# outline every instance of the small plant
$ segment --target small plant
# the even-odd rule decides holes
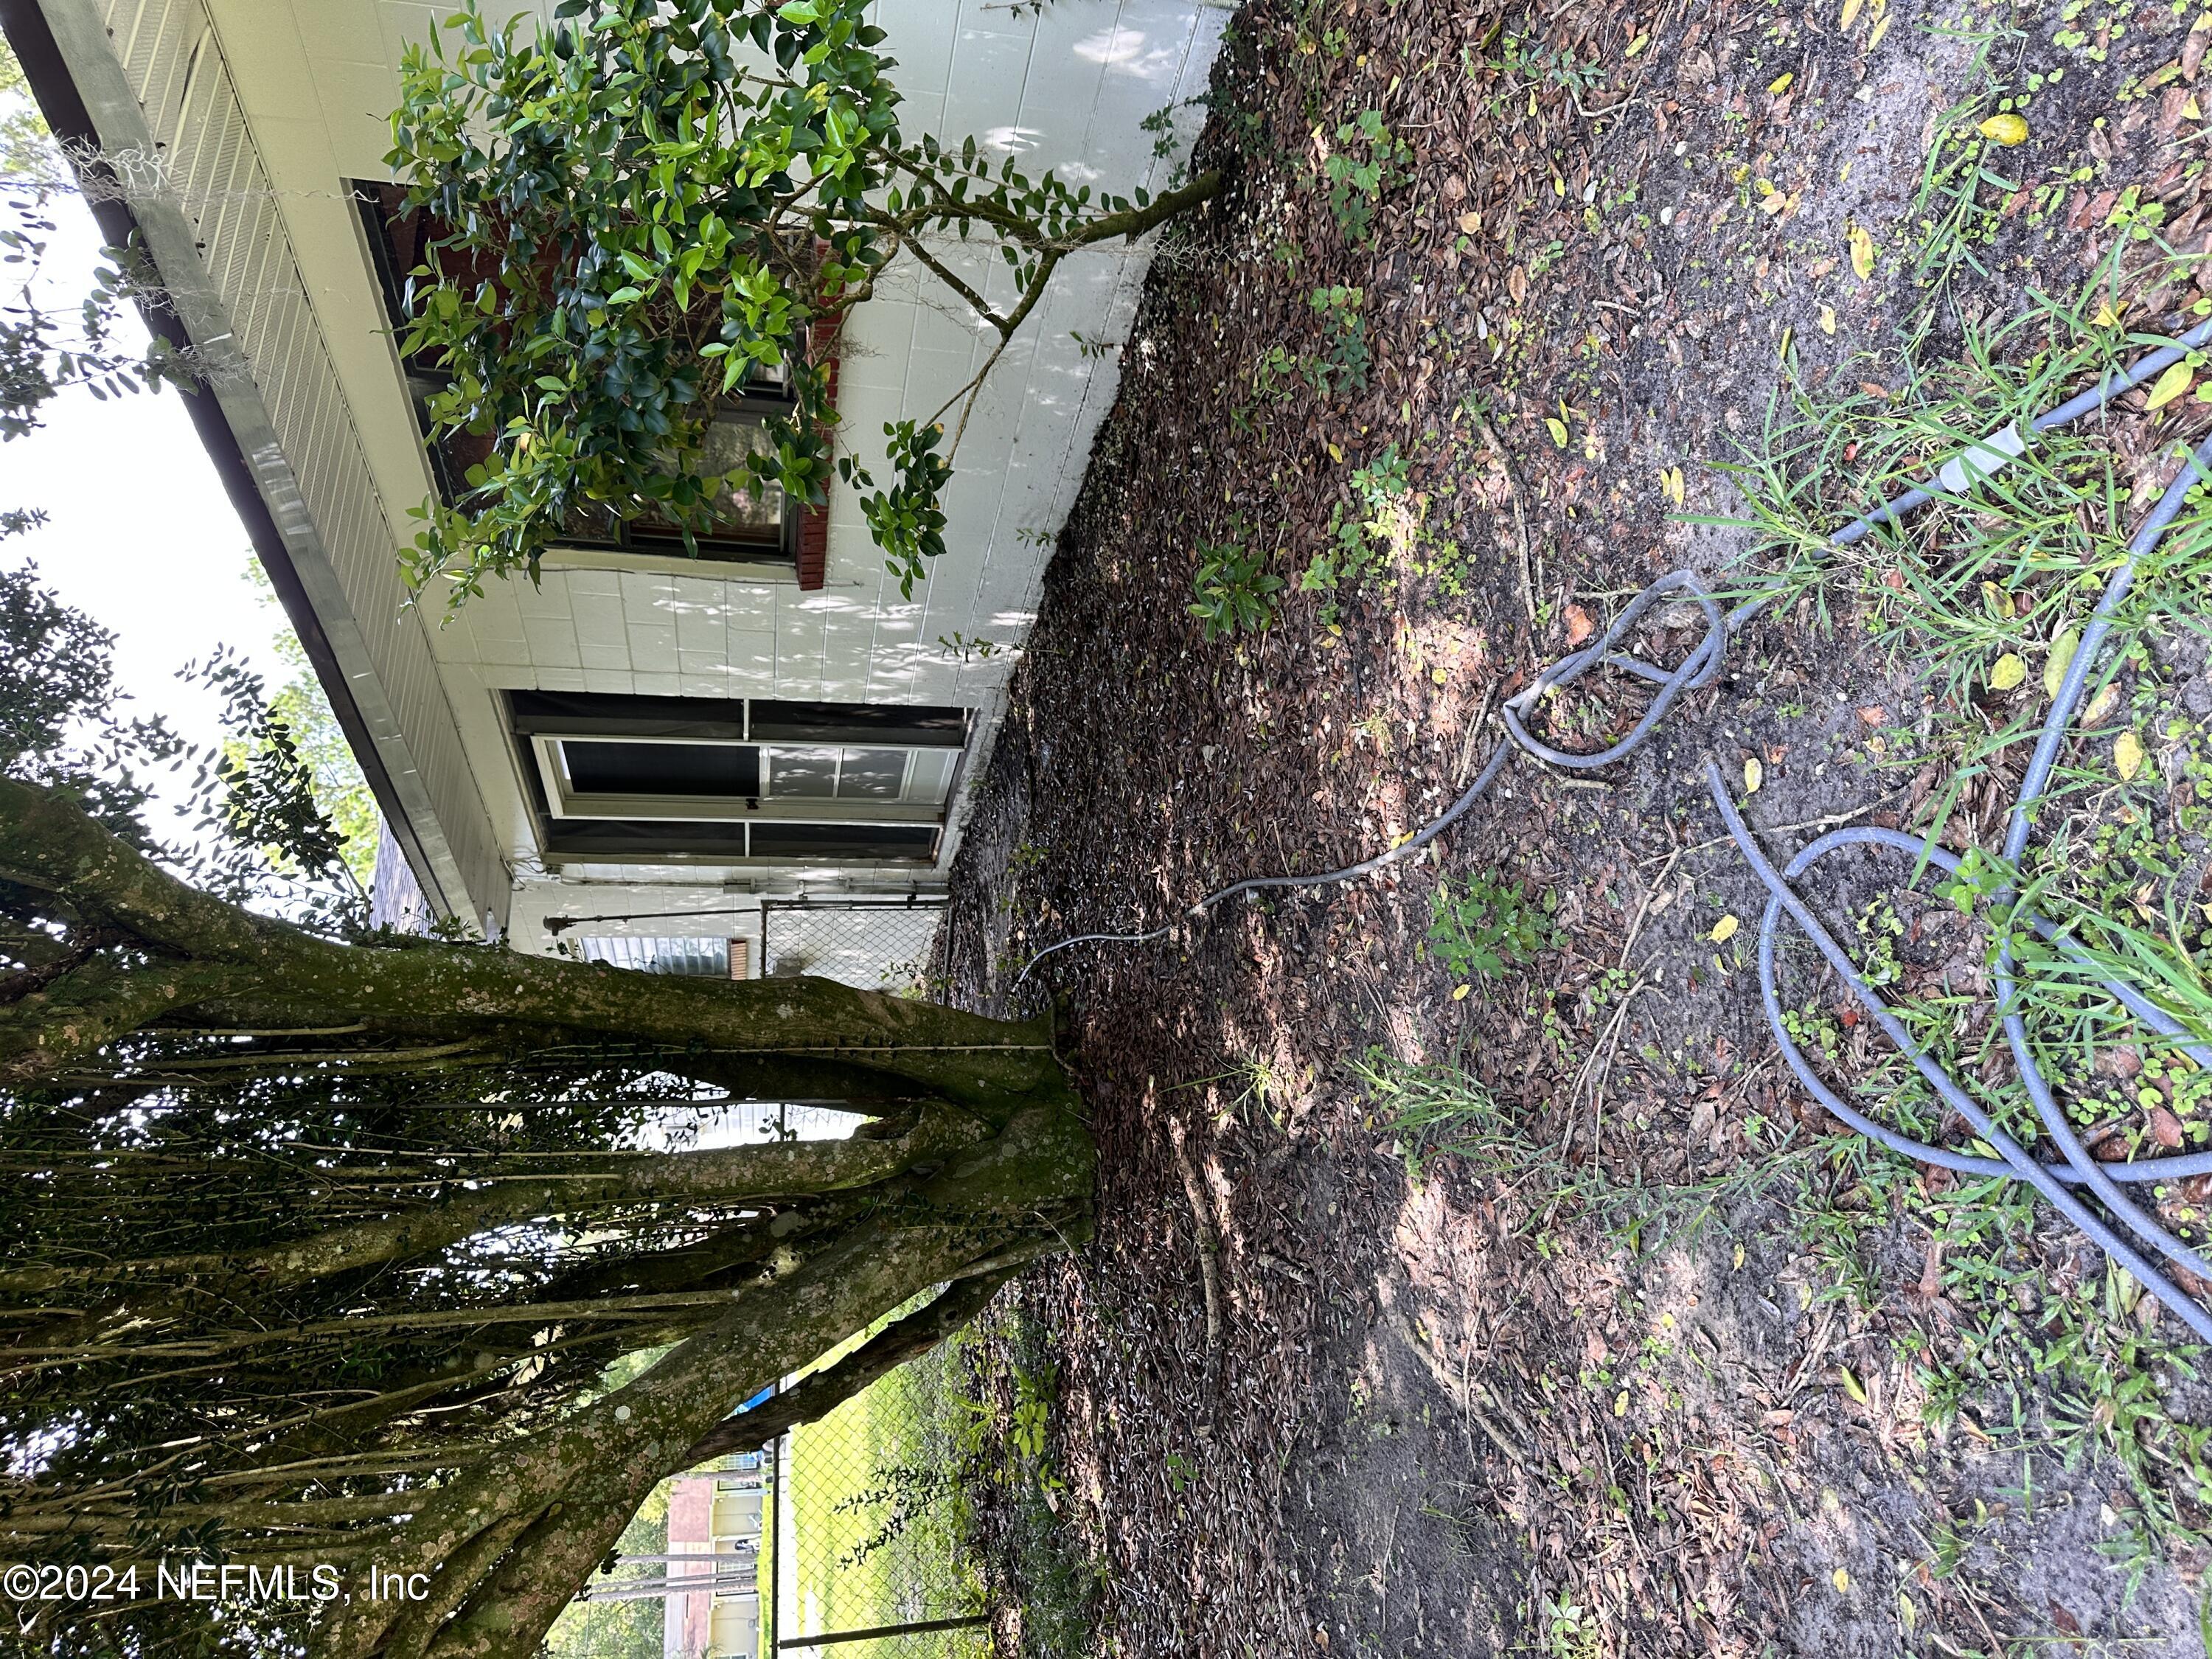
[[[1300,591],[1334,594],[1340,588],[1355,585],[1375,568],[1385,554],[1410,554],[1419,532],[1419,516],[1411,486],[1410,462],[1394,441],[1373,461],[1352,472],[1351,500],[1333,507],[1329,527],[1331,547],[1316,556],[1300,579]],[[1333,596],[1323,603],[1322,621],[1334,626],[1340,608]]]
[[[1364,318],[1364,289],[1336,283],[1311,292],[1310,304],[1323,330],[1324,345],[1321,354],[1312,360],[1311,381],[1317,392],[1341,392],[1362,389],[1366,386],[1370,359]]]
[[[944,653],[963,664],[988,660],[997,657],[1012,654],[1010,647],[987,638],[955,632],[950,636],[939,635],[937,643]]]
[[[1327,200],[1332,216],[1348,244],[1363,246],[1369,238],[1374,209],[1384,193],[1410,177],[1413,154],[1406,144],[1389,131],[1379,111],[1370,108],[1337,129],[1336,145],[1324,159],[1323,173],[1328,185]]]
[[[1264,556],[1237,542],[1200,544],[1200,563],[1194,580],[1196,599],[1187,609],[1200,620],[1209,641],[1243,632],[1255,633],[1262,630],[1273,620],[1284,580],[1266,570]]]
[[[1456,981],[1498,975],[1510,967],[1530,962],[1540,951],[1557,944],[1563,935],[1552,917],[1557,900],[1548,888],[1539,902],[1530,903],[1516,882],[1480,872],[1468,878],[1455,891],[1449,881],[1441,884],[1433,901],[1432,918],[1427,937],[1431,951]]]

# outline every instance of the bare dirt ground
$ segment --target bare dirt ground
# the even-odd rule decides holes
[[[1953,1184],[1837,1136],[1776,1060],[1743,947],[1759,903],[1705,794],[1699,757],[1762,766],[1750,817],[1776,850],[1832,822],[1919,823],[1944,777],[1897,763],[1935,700],[1921,663],[1876,648],[1847,590],[1740,637],[1726,675],[1616,774],[1563,779],[1522,763],[1424,860],[1325,895],[1231,907],[1163,944],[1063,951],[1036,976],[1060,1000],[1103,1155],[1097,1239],[1013,1293],[1058,1364],[1051,1442],[1059,1522],[1098,1573],[1090,1645],[1121,1656],[1788,1653],[2200,1652],[2205,1486],[2190,1426],[2212,1419],[2172,1322],[2123,1295],[2091,1328],[2048,1299],[2104,1282],[2101,1260],[2019,1204],[1970,1224]],[[1496,741],[1490,710],[1660,572],[1765,556],[1749,532],[1683,522],[1742,510],[1726,464],[1758,452],[1788,362],[1807,385],[1896,393],[1903,333],[1929,318],[1917,362],[1939,362],[2033,286],[2069,295],[2148,213],[2146,244],[2200,251],[2202,13],[2192,7],[1673,4],[1512,11],[1419,0],[1308,7],[1259,0],[1237,12],[1200,153],[1231,184],[1158,264],[963,850],[939,967],[957,996],[1003,1008],[1019,963],[1068,933],[1148,928],[1236,877],[1339,866],[1392,843],[1449,801]],[[1437,885],[1481,873],[1515,884],[1548,922],[1534,960],[1461,981],[1425,948]],[[1361,1071],[1462,1066],[1497,1103],[1482,1141],[1407,1173],[1415,1140]],[[1228,544],[1289,582],[1268,629],[1210,640],[1190,611],[1194,574]],[[1905,984],[1972,971],[1978,949],[1934,906],[1906,917]],[[1967,784],[1954,842],[1991,833],[2019,771],[2008,750]],[[1625,732],[1640,702],[1608,684],[1553,728],[1585,748]],[[1365,574],[1312,592],[1297,578],[1344,546],[1331,518],[1376,523]],[[2145,327],[2178,327],[2189,289],[2132,287],[2123,301]],[[2008,94],[2021,100],[2025,143],[1960,146]],[[2112,440],[2156,482],[2139,394]],[[1942,190],[1962,154],[1987,165],[1955,227]],[[2202,665],[2185,640],[2145,665],[2148,679],[2189,684]],[[1330,158],[1382,161],[1371,209],[1357,176],[1332,199]],[[1846,1013],[1831,1059],[1847,1075],[1876,1060]],[[1824,902],[1856,915],[1879,890],[1848,871]],[[1675,660],[1696,631],[1667,617],[1647,648]],[[1017,1589],[1025,1566],[986,1503]]]

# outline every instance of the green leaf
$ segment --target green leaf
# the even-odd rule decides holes
[[[2187,392],[2194,383],[2194,372],[2185,360],[2172,364],[2160,374],[2154,384],[2147,398],[2146,409],[2154,410]]]

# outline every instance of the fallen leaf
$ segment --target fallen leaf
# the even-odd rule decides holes
[[[1821,307],[1819,318],[1819,325],[1824,333],[1832,337],[1837,332],[1838,322],[1836,313],[1832,306],[1824,304]]]
[[[1794,80],[1794,72],[1784,72],[1770,84],[1767,89],[1770,94],[1778,95],[1786,92]]]
[[[2100,723],[2112,713],[2120,696],[2118,682],[2107,682],[2096,694],[2081,716],[2081,724],[2093,726]]]
[[[2118,314],[2108,301],[2101,304],[2092,319],[2092,325],[2097,327],[2109,327],[2117,326],[2120,320]]]
[[[1471,992],[1471,984],[1463,983],[1455,987],[1452,994],[1452,1000],[1458,1001],[1465,1000]]]
[[[2151,388],[2146,404],[2147,410],[2156,410],[2188,392],[2194,384],[2194,372],[2185,360],[2172,365],[2160,375]]]
[[[1848,1573],[1843,1566],[1838,1566],[1831,1575],[1832,1582],[1836,1590],[1840,1594],[1848,1592],[1850,1582]]]
[[[1878,19],[1870,30],[1866,43],[1866,50],[1870,53],[1878,46],[1887,32],[1892,20],[1885,14]]]
[[[1838,1375],[1846,1393],[1853,1401],[1863,1406],[1869,1405],[1869,1395],[1864,1387],[1849,1367],[1838,1365]]]
[[[2005,653],[1999,657],[1991,667],[1988,679],[1989,688],[1996,692],[2008,692],[2022,685],[2027,677],[2027,666],[2023,659],[2015,653]]]
[[[1686,494],[1685,480],[1682,470],[1679,465],[1662,469],[1660,475],[1663,495],[1678,509],[1684,506]]]
[[[2145,757],[2144,745],[2132,730],[2122,733],[2115,744],[2114,758],[2116,768],[2123,781],[2131,781],[2142,769]]]
[[[1860,706],[1856,712],[1862,723],[1870,727],[1880,726],[1887,717],[1887,707],[1881,705]]]
[[[1648,33],[1639,33],[1630,44],[1624,55],[1626,60],[1632,61],[1649,46],[1650,38]]]
[[[2024,118],[2016,113],[2006,112],[1993,115],[1979,124],[1976,131],[1984,138],[2002,146],[2009,147],[2025,143],[2030,136],[2028,126]]]
[[[1874,270],[1875,250],[1870,233],[1862,227],[1853,227],[1847,237],[1850,262],[1854,271],[1862,282],[1870,279]]]
[[[1470,210],[1461,215],[1458,221],[1459,228],[1464,234],[1474,235],[1480,230],[1481,216],[1479,212]]]
[[[1863,0],[1844,0],[1838,23],[1838,29],[1848,31],[1863,7]]]
[[[1756,793],[1763,783],[1763,766],[1756,757],[1745,759],[1743,771],[1746,795]]]
[[[2150,1125],[2153,1136],[2161,1146],[2169,1150],[2178,1149],[2183,1145],[2184,1136],[2182,1127],[2175,1115],[2165,1107],[2153,1108],[2150,1115]]]
[[[2062,631],[2053,641],[2048,653],[2043,682],[2047,696],[2056,698],[2075,653],[2079,641],[2078,629],[2069,627]]]
[[[1569,429],[1564,422],[1556,417],[1547,416],[1545,423],[1557,447],[1564,449],[1569,441]]]
[[[1726,943],[1738,932],[1741,925],[1738,918],[1732,915],[1725,915],[1717,922],[1708,935],[1710,941],[1717,944]]]
[[[1566,638],[1569,647],[1578,646],[1590,636],[1595,630],[1594,622],[1586,610],[1579,605],[1570,604],[1566,609],[1568,627]]]

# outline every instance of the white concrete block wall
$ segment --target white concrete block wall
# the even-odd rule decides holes
[[[1067,260],[1048,299],[997,365],[963,438],[948,501],[947,550],[910,597],[901,595],[853,503],[833,495],[826,586],[802,594],[787,577],[579,552],[549,561],[541,585],[495,582],[450,623],[422,629],[459,733],[441,761],[471,775],[444,784],[476,791],[511,863],[527,872],[533,851],[519,768],[495,702],[499,690],[528,687],[648,695],[960,702],[977,708],[985,736],[970,757],[973,778],[1000,714],[1016,647],[1034,616],[1048,546],[1074,500],[1095,432],[1119,378],[1115,356],[1086,355],[1075,339],[1117,341],[1127,333],[1146,256],[1117,245]],[[289,153],[280,203],[383,508],[380,536],[395,550],[414,531],[404,514],[430,488],[382,319],[365,300],[363,249],[341,181],[382,176],[401,44],[424,38],[443,8],[416,0],[210,0],[226,34],[253,37],[237,58],[240,98]],[[1119,193],[1167,183],[1141,119],[1202,91],[1226,14],[1213,0],[1059,0],[1031,16],[975,0],[878,0],[910,132],[929,130],[954,143],[971,131],[989,149]],[[884,422],[930,416],[975,370],[995,338],[924,272],[894,272],[848,323],[840,373],[847,441],[864,459],[878,462]],[[1012,275],[976,245],[946,251],[996,299],[1012,295]],[[696,872],[608,866],[592,873],[609,880],[696,881]],[[1002,653],[963,663],[938,643],[956,635],[995,641]],[[1200,112],[1182,111],[1177,125],[1194,131]]]

